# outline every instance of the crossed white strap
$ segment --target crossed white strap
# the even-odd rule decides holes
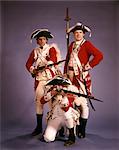
[[[37,68],[40,62],[42,62],[42,64],[47,64],[46,56],[48,55],[49,51],[49,47],[50,46],[46,47],[44,51],[42,53],[37,49],[34,50],[34,53],[35,57],[33,57],[37,59],[36,62],[35,67]]]
[[[78,57],[76,50],[74,49],[72,52],[73,57],[73,61],[74,67],[73,66],[74,70],[76,76],[77,75],[79,74],[78,70],[78,66],[79,67],[81,75],[81,78],[84,79],[85,79],[88,74],[88,71],[83,72],[83,69],[79,58]],[[81,92],[85,94],[86,94],[86,92],[85,85],[80,81],[81,80],[77,78],[77,79],[79,83],[81,88]],[[81,48],[79,47],[78,47],[79,50]],[[83,44],[85,41],[84,39]],[[77,49],[77,47],[75,48]]]

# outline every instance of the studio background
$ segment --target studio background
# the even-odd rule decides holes
[[[94,106],[96,110],[95,113],[90,107],[90,115],[87,127],[87,132],[103,134],[105,137],[110,136],[110,137],[119,138],[119,92],[119,63],[118,59],[119,55],[119,28],[119,2],[115,1],[104,1],[106,2],[98,1],[55,1],[43,1],[2,1],[1,4],[1,71],[1,140],[8,138],[10,133],[17,132],[17,135],[27,133],[32,131],[35,126],[36,121],[34,99],[34,93],[33,89],[34,79],[30,75],[26,69],[25,64],[31,50],[36,46],[34,39],[31,45],[30,41],[30,37],[31,33],[34,29],[43,28],[48,28],[54,36],[54,39],[50,40],[49,39],[49,43],[57,43],[62,55],[62,59],[65,59],[66,54],[67,50],[66,45],[65,31],[66,23],[64,20],[66,16],[66,8],[69,7],[69,14],[71,18],[70,25],[71,26],[78,22],[82,22],[86,25],[90,27],[92,31],[92,36],[90,39],[87,32],[86,37],[98,48],[103,52],[104,58],[102,62],[96,67],[91,71],[92,78],[93,84],[93,93],[96,98],[103,100],[103,103],[97,102],[93,102]],[[72,41],[72,33],[70,36],[70,41]],[[45,114],[47,110],[47,106],[45,106]],[[45,117],[43,123],[45,127]],[[63,65],[61,69],[63,70]]]

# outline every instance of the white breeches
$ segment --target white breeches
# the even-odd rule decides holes
[[[44,95],[44,93],[46,81],[39,81],[39,83],[36,89],[35,95],[36,103],[36,113],[39,114],[43,114],[43,106],[45,105],[41,104],[40,99],[41,101],[41,99]]]
[[[44,139],[46,142],[50,142],[54,141],[57,133],[59,129],[63,126],[64,126],[64,123],[65,121],[63,116],[59,116],[53,119],[50,119],[48,122],[48,124],[44,134]]]
[[[79,119],[80,115],[78,111],[71,107],[70,107],[68,111],[64,113],[64,114],[66,121],[65,120],[66,125],[68,128],[72,128],[76,126],[78,123],[79,125]]]
[[[71,128],[75,127],[77,123],[79,120],[79,116],[80,116],[78,112],[79,111],[77,111],[72,108],[68,108],[70,109],[68,111],[63,113],[61,116],[55,113],[58,113],[56,112],[55,111],[53,116],[52,114],[52,118],[49,119],[46,130],[45,129],[44,140],[47,142],[51,142],[55,140],[56,135],[58,131],[62,126],[66,126],[67,128]],[[59,109],[58,112],[60,111]]]
[[[88,119],[89,113],[89,109],[87,99],[83,97],[77,97],[79,98],[75,99],[74,103],[78,106],[81,106],[81,114],[80,114],[82,118],[87,119]]]

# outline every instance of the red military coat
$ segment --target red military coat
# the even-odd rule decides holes
[[[47,53],[45,58],[47,61],[47,63],[50,62],[54,63],[58,61],[59,61],[60,57],[60,52],[56,45],[57,44],[52,44],[48,47],[50,48],[46,48],[48,49],[48,56]],[[31,73],[31,69],[37,60],[38,59],[34,57],[37,57],[35,55],[35,51],[34,53],[35,49],[33,49],[30,54],[26,63],[26,67],[29,72]],[[35,90],[37,86],[38,85],[38,81],[35,80]]]
[[[53,47],[49,49],[49,58],[47,55],[46,60],[48,61],[57,62],[57,58],[56,53],[57,55],[56,49]],[[30,68],[34,63],[36,60],[34,58],[34,49],[33,49],[29,56],[29,57],[26,63],[26,67],[29,72],[30,72]]]
[[[82,64],[86,65],[88,61],[89,63],[89,64],[92,68],[98,64],[99,64],[102,59],[103,59],[103,55],[101,51],[99,50],[94,46],[93,45],[91,42],[87,41],[85,41],[80,47],[80,49],[78,53],[78,57],[80,60],[81,64]],[[73,48],[73,43],[75,42],[72,42],[69,47],[69,48],[66,58],[66,62],[64,68],[64,73],[67,73],[68,62]],[[92,55],[93,57],[89,62],[89,60]]]
[[[84,65],[85,66],[88,62],[91,67],[92,68],[99,64],[102,59],[103,59],[103,55],[101,51],[94,46],[90,41],[85,41],[81,46],[80,44],[80,48],[77,54],[80,61],[81,65]],[[64,73],[67,74],[68,72],[68,67],[69,67],[68,65],[69,61],[73,48],[74,42],[72,42],[69,47],[68,52],[66,58],[66,60],[64,68]],[[91,83],[90,76],[88,73],[87,80],[88,80],[87,83],[87,87],[89,87],[90,89]],[[73,83],[75,85],[79,88],[80,88],[78,83],[76,79],[76,76],[74,76]],[[79,71],[79,76],[78,74],[77,78],[80,78],[80,69],[78,69]],[[90,92],[89,93],[90,95]]]

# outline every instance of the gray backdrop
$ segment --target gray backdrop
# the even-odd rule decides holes
[[[66,8],[69,7],[69,12],[71,19],[70,24],[71,26],[78,22],[82,22],[87,26],[91,27],[92,31],[92,36],[90,39],[87,35],[88,40],[94,43],[94,45],[102,51],[104,55],[104,59],[96,68],[91,71],[93,83],[93,94],[98,98],[104,101],[103,103],[97,102],[93,102],[96,109],[95,113],[91,108],[90,111],[90,118],[88,122],[87,130],[90,131],[92,130],[96,132],[106,132],[110,134],[115,132],[115,136],[118,136],[119,130],[118,128],[119,124],[119,110],[118,112],[119,104],[119,86],[118,88],[119,80],[119,63],[118,59],[119,53],[119,29],[118,31],[119,23],[119,2],[113,1],[98,2],[96,1],[84,1],[80,2],[76,1],[45,2],[35,1],[26,1],[22,2],[18,1],[16,2],[14,1],[6,2],[5,1],[1,3],[1,36],[1,105],[1,119],[2,131],[6,131],[14,129],[28,128],[32,129],[35,125],[35,107],[34,102],[33,79],[27,71],[25,67],[25,64],[29,54],[35,46],[35,40],[31,45],[30,40],[30,35],[33,30],[39,28],[48,28],[55,37],[53,40],[49,40],[49,43],[53,42],[57,43],[61,50],[62,58],[65,58],[67,49],[66,48],[65,28],[66,22],[64,21],[65,17]],[[47,106],[45,106],[45,111],[47,111]],[[72,40],[72,34],[69,39]],[[45,125],[45,118],[44,123]]]

